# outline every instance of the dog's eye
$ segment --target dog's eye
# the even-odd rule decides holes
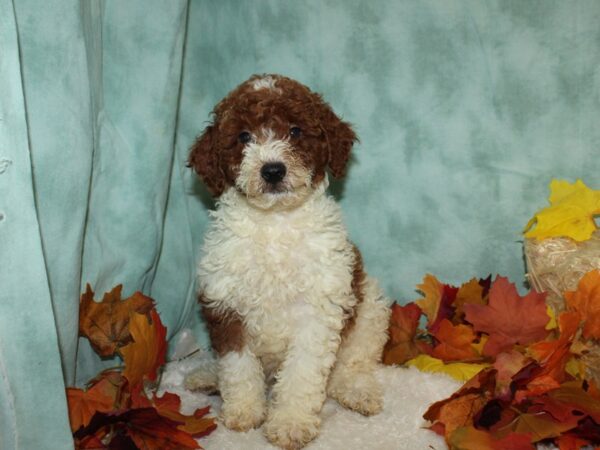
[[[240,133],[238,137],[239,142],[245,144],[251,141],[252,137],[250,133],[246,131],[244,131]]]
[[[302,131],[299,127],[295,126],[293,126],[292,128],[291,126],[289,133],[291,138],[298,138],[302,135]]]

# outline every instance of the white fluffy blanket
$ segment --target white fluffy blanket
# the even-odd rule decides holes
[[[447,398],[459,387],[459,383],[443,375],[423,373],[413,368],[382,367],[378,373],[378,377],[385,387],[385,405],[382,414],[368,418],[340,407],[334,400],[327,400],[321,413],[322,425],[320,436],[305,448],[309,450],[363,450],[367,449],[384,450],[444,450],[446,446],[442,438],[430,431],[423,428],[425,423],[422,416],[429,405],[435,401]],[[211,413],[218,417],[221,401],[219,396],[207,396],[201,393],[192,393],[183,388],[184,377],[195,365],[193,360],[189,359],[169,364],[162,378],[161,391],[168,391],[178,394],[182,400],[182,412],[191,414],[196,408],[211,404]],[[208,450],[278,450],[264,438],[260,429],[242,433],[231,431],[220,424],[212,434],[199,440],[200,445]]]

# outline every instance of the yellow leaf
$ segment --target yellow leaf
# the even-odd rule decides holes
[[[556,314],[554,310],[554,309],[549,306],[547,306],[547,313],[550,318],[549,322],[546,324],[545,329],[548,330],[556,329],[558,327],[556,319]]]
[[[565,366],[565,371],[572,376],[578,379],[582,379],[584,377],[581,375],[585,373],[585,369],[582,364],[580,360],[572,356],[567,362]]]
[[[549,198],[550,206],[537,212],[527,225],[524,231],[526,238],[535,238],[539,240],[552,237],[568,237],[580,242],[589,239],[597,228],[593,217],[600,214],[600,191],[596,191],[589,188],[579,179],[573,184],[563,180],[552,180],[550,187],[551,193]]]
[[[408,361],[407,365],[416,367],[418,369],[425,372],[438,373],[443,373],[459,381],[464,382],[470,379],[486,367],[489,367],[489,364],[454,363],[445,364],[442,360],[422,354]]]

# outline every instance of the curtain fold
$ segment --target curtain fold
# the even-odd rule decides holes
[[[187,14],[187,1],[165,2],[154,0],[146,2],[102,2],[102,23],[95,28],[101,35],[101,73],[97,77],[98,86],[91,86],[97,97],[97,141],[92,165],[91,184],[81,266],[81,290],[88,282],[99,296],[121,282],[124,294],[130,294],[136,290],[151,293],[162,246],[168,195],[173,171],[175,132]],[[98,359],[86,340],[80,339],[78,355],[77,382],[83,383],[98,371]],[[186,299],[159,298],[159,304],[165,302],[174,309]],[[175,325],[165,320],[171,337]],[[189,286],[194,281],[185,276],[185,284]],[[193,270],[193,265],[183,269],[186,274]],[[180,282],[176,277],[171,283]],[[105,365],[115,364],[106,360]]]
[[[15,11],[12,0],[0,0],[0,262],[0,449],[25,449],[44,448],[44,442],[51,442],[54,448],[73,448],[69,428],[55,317],[42,245],[40,219],[45,212],[36,213],[36,202],[32,172],[32,164],[35,160],[29,145],[36,140],[28,131],[28,119],[35,123],[36,118],[26,112],[23,84],[25,73],[19,59],[19,41],[21,29],[18,33]]]

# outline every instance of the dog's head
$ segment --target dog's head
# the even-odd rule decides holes
[[[230,93],[214,109],[212,122],[197,139],[191,150],[188,163],[202,178],[213,195],[218,196],[231,186],[246,196],[250,203],[262,209],[279,208],[292,208],[300,205],[325,178],[327,167],[335,178],[343,176],[353,144],[357,139],[350,125],[340,120],[320,95],[312,92],[305,86],[291,79],[277,75],[252,76]]]

